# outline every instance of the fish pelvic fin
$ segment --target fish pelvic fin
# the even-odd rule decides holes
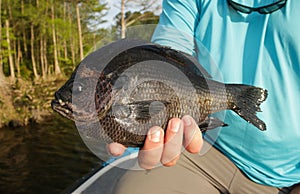
[[[228,84],[227,86],[226,84],[226,89],[229,96],[227,97],[230,99],[228,103],[229,108],[232,110],[248,122],[252,124],[262,131],[266,130],[266,125],[262,120],[258,118],[256,114],[257,112],[261,112],[260,105],[260,104],[266,100],[268,94],[267,90],[258,87],[240,84]]]

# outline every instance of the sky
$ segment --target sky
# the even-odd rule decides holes
[[[107,22],[102,24],[101,23],[101,27],[105,28],[109,28],[111,25],[115,23],[114,18],[120,11],[121,4],[121,0],[105,0],[103,1],[107,2],[110,9],[109,8],[107,16],[106,15],[104,19],[108,21]],[[130,10],[135,11],[135,9],[134,7],[131,7]],[[158,0],[158,3],[161,4],[162,0]],[[137,11],[139,9],[137,8],[136,8]],[[127,11],[129,10],[124,10]],[[159,14],[158,12],[157,14]]]
[[[120,12],[119,8],[118,8],[115,6],[119,4],[120,0],[105,0],[105,2],[107,2],[110,9],[109,10],[107,16],[105,16],[105,20],[109,21],[101,25],[106,28],[107,27],[112,26],[110,25],[114,22],[113,19],[114,18],[116,14]]]

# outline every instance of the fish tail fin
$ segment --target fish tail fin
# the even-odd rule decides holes
[[[266,100],[268,93],[265,89],[253,86],[238,84],[228,84],[227,86],[226,84],[226,89],[229,95],[228,98],[231,99],[229,103],[229,108],[235,112],[244,119],[255,126],[261,130],[266,130],[266,126],[264,122],[257,117],[256,114],[257,112],[261,112],[260,105],[260,104]]]

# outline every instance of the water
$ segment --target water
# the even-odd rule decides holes
[[[0,129],[0,193],[28,193],[32,194],[39,193],[60,193],[77,180],[79,179],[101,163],[100,159],[94,156],[86,147],[82,141],[73,123],[58,116],[55,116],[48,121],[38,125],[34,125],[15,129],[4,128]]]

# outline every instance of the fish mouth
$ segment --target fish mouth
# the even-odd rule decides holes
[[[60,114],[65,117],[73,121],[74,121],[74,119],[72,105],[70,102],[65,102],[60,99],[54,99],[56,100],[52,100],[51,105],[52,109]]]
[[[99,120],[96,112],[87,112],[86,110],[82,109],[78,109],[78,107],[70,102],[64,102],[63,100],[59,99],[55,98],[57,99],[52,100],[51,105],[53,110],[57,112],[61,115],[79,124],[84,124],[92,122],[92,123],[100,121]]]

